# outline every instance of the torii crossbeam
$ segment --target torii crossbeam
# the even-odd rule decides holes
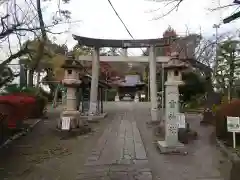
[[[81,36],[73,35],[73,38],[78,41],[79,45],[81,45],[91,47],[97,47],[99,48],[104,47],[123,48],[140,48],[153,46],[157,47],[161,47],[170,46],[171,43],[177,39],[175,38],[170,38],[172,37],[167,38],[149,39],[130,40],[125,40],[107,39],[100,39],[92,38]]]

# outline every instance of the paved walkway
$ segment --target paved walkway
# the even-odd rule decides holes
[[[193,128],[199,132],[199,140],[186,146],[190,154],[186,156],[176,156],[160,155],[154,143],[156,138],[153,134],[153,129],[147,127],[146,122],[150,120],[149,103],[119,102],[121,103],[108,103],[105,108],[109,113],[108,118],[104,120],[99,124],[93,124],[94,133],[87,135],[74,135],[69,137],[58,133],[54,130],[56,123],[55,118],[59,116],[59,112],[51,114],[49,119],[45,120],[34,129],[33,132],[24,137],[5,150],[0,152],[0,179],[15,180],[108,180],[191,180],[221,180],[218,168],[218,163],[221,157],[219,152],[209,140],[211,129],[199,126],[199,116],[187,116],[187,120],[191,123]]]
[[[93,179],[99,179],[130,180],[152,180],[152,175],[148,162],[145,149],[141,138],[140,133],[135,120],[134,115],[132,111],[132,104],[125,102],[124,104],[120,104],[119,110],[120,108],[122,111],[117,112],[112,123],[108,125],[103,134],[99,139],[96,146],[92,151],[85,164],[85,167],[80,174],[78,178],[82,180]]]

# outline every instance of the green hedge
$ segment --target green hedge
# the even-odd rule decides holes
[[[110,90],[106,90],[103,94],[103,100],[106,101],[104,100],[110,101],[114,101],[115,99],[116,93],[117,95],[117,90],[115,89],[108,89]]]

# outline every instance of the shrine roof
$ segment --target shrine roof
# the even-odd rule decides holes
[[[120,87],[130,87],[143,86],[146,84],[141,82],[137,83],[132,83],[122,82],[120,83],[115,84]]]
[[[123,48],[134,48],[149,47],[152,45],[153,45],[157,47],[169,46],[172,42],[176,40],[176,38],[168,37],[165,38],[149,39],[128,40],[112,39],[102,39],[92,38],[81,36],[73,35],[73,38],[78,41],[78,44],[81,45],[91,47],[104,47]]]

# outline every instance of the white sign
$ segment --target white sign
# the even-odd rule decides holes
[[[227,117],[227,128],[228,132],[240,132],[240,118],[238,117]]]
[[[71,120],[70,117],[62,117],[62,130],[70,130],[70,124]]]
[[[186,114],[180,113],[177,115],[177,120],[178,128],[186,128],[185,115]]]

